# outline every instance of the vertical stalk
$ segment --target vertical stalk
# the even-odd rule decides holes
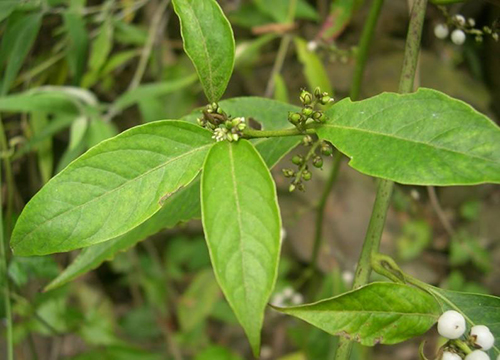
[[[317,264],[318,257],[321,246],[323,225],[324,219],[324,212],[327,200],[332,190],[338,176],[342,155],[339,151],[336,151],[334,155],[333,166],[330,172],[327,182],[324,187],[324,189],[319,202],[317,206],[316,212],[315,235],[312,255],[310,267],[311,269],[315,269]]]
[[[369,277],[371,273],[371,254],[377,252],[380,244],[380,240],[394,184],[392,181],[380,179],[378,185],[377,194],[368,229],[365,238],[354,282],[354,288],[364,285],[369,281]],[[427,4],[427,0],[415,0],[411,11],[403,64],[403,68],[401,74],[399,88],[399,93],[408,93],[413,91],[414,78],[417,66],[423,25],[424,21]],[[352,342],[342,337],[339,342],[335,359],[338,360],[349,360],[352,348]]]
[[[378,19],[384,0],[373,0],[368,17],[364,26],[357,53],[353,79],[353,82],[350,93],[350,97],[353,101],[358,99],[368,54],[375,30]]]
[[[2,168],[0,165],[0,278],[2,289],[0,289],[2,293],[4,302],[6,317],[6,326],[7,358],[9,360],[14,360],[13,345],[12,316],[11,310],[10,295],[7,270],[7,262],[6,243],[4,235],[3,218],[2,204],[1,179]],[[3,130],[0,136],[4,136]]]

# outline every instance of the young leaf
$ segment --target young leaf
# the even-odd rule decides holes
[[[5,32],[2,37],[2,41],[0,51],[0,67],[5,60],[6,66],[1,85],[0,94],[4,95],[7,94],[34,42],[41,26],[42,13],[33,13],[35,14],[21,15],[14,17],[15,13],[9,20]]]
[[[133,128],[92,148],[51,180],[26,206],[17,223],[12,236],[11,244],[16,255],[40,255],[71,250],[106,241],[121,235],[141,224],[161,208],[161,199],[191,182],[199,171],[205,156],[212,143],[210,132],[197,126],[178,121],[160,121]]]
[[[329,80],[329,78],[325,68],[320,58],[313,52],[308,50],[305,40],[299,38],[295,38],[295,42],[297,50],[299,61],[303,64],[304,70],[304,74],[309,85],[310,89],[315,89],[318,85],[322,91],[327,92],[331,95],[333,94],[333,90]]]
[[[260,345],[260,336],[266,304],[275,285],[280,248],[281,220],[277,201],[275,184],[266,165],[251,143],[241,139],[238,143],[220,142],[213,146],[208,155],[203,168],[201,185],[202,221],[215,274],[224,294],[244,329],[252,347],[254,354],[258,356]]]
[[[225,91],[233,70],[235,54],[235,44],[232,30],[230,24],[218,4],[215,0],[173,0],[174,9],[180,20],[181,26],[181,33],[184,44],[184,49],[193,62],[209,102],[217,102]]]
[[[165,201],[161,209],[146,221],[127,233],[111,240],[85,248],[71,264],[56,278],[45,288],[45,291],[52,290],[61,286],[96,268],[105,261],[112,260],[118,252],[126,251],[137,243],[165,228],[169,228],[173,227],[179,223],[195,218],[200,218],[200,205],[199,200],[200,196],[199,185],[199,181],[193,181],[190,185],[181,189]]]
[[[482,325],[487,326],[495,337],[495,345],[491,351],[496,355],[500,355],[500,298],[495,296],[480,294],[468,293],[446,290],[429,286],[426,288],[438,301],[442,307],[442,312],[449,310],[454,310],[460,312],[466,320],[469,326]]]
[[[331,142],[342,152],[351,158],[350,165],[355,169],[368,175],[388,179],[403,184],[426,185],[470,185],[491,182],[500,184],[500,128],[485,116],[479,113],[466,104],[437,91],[421,88],[417,92],[403,95],[391,93],[385,93],[363,101],[352,102],[348,99],[342,100],[326,112],[328,119],[327,123],[317,128],[317,132],[320,137]]]
[[[92,44],[89,61],[89,68],[96,72],[100,70],[106,61],[111,50],[113,45],[113,23],[109,20],[104,21],[99,30],[99,33],[95,40]]]
[[[52,150],[52,138],[48,138],[39,144],[38,151],[38,163],[43,185],[44,184],[49,181],[52,175],[54,162]],[[34,137],[38,135],[47,127],[49,122],[47,114],[38,112],[34,112],[31,117],[31,123]]]
[[[59,113],[70,114],[75,114],[79,112],[74,100],[62,93],[38,93],[26,92],[24,93],[0,97],[0,111],[11,112],[19,112],[23,113],[34,112],[45,112],[49,114]]]
[[[333,335],[346,337],[359,342],[366,346],[372,346],[379,343],[384,344],[395,344],[425,333],[437,320],[440,314],[440,307],[433,297],[420,289],[406,285],[391,283],[373,283],[358,289],[335,297],[310,304],[286,308],[275,308],[281,312],[299,318]]]

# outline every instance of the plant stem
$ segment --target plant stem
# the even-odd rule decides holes
[[[371,257],[373,253],[378,253],[382,232],[394,185],[392,181],[380,179],[378,185],[377,194],[368,229],[365,238],[354,281],[353,287],[357,288],[368,283],[371,272]],[[421,37],[427,4],[427,0],[415,0],[410,16],[410,22],[408,31],[403,64],[399,87],[399,93],[408,93],[413,91],[413,84],[418,61]],[[352,342],[345,338],[340,338],[335,360],[349,360],[352,348]]]
[[[265,93],[265,97],[270,97],[273,95],[275,86],[275,78],[277,74],[281,73],[282,68],[292,39],[292,35],[286,33],[281,39],[278,51],[266,88]],[[287,17],[287,24],[293,24],[294,20],[297,3],[297,0],[291,0],[289,4],[288,12]]]
[[[296,136],[308,134],[315,134],[314,128],[308,128],[303,132],[302,132],[295,128],[290,129],[270,130],[258,130],[252,129],[247,127],[243,132],[243,137],[247,139],[260,138],[280,137],[289,136]]]
[[[373,0],[368,17],[365,23],[360,41],[356,58],[356,62],[354,71],[353,82],[350,93],[350,97],[353,101],[358,99],[369,50],[373,37],[378,19],[384,0]]]
[[[14,360],[13,345],[12,316],[11,310],[10,295],[9,285],[8,281],[7,264],[6,241],[5,242],[3,223],[2,201],[1,196],[2,191],[0,191],[0,278],[3,283],[0,284],[3,288],[2,290],[3,298],[5,304],[6,324],[7,334],[6,338],[7,346],[7,360]],[[0,190],[1,188],[1,174],[2,170],[0,165]],[[1,135],[4,135],[3,130]]]
[[[334,153],[333,165],[329,175],[327,182],[324,187],[323,192],[317,206],[316,212],[315,235],[310,267],[312,269],[316,268],[319,252],[321,247],[322,239],[322,234],[324,218],[324,212],[326,203],[335,183],[338,176],[342,155],[338,150]]]

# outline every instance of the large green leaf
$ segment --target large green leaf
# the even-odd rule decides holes
[[[318,136],[332,142],[339,150],[351,158],[350,165],[357,170],[368,175],[387,179],[404,184],[427,185],[470,185],[491,182],[500,184],[500,128],[485,116],[479,113],[467,104],[437,91],[423,88],[414,93],[402,95],[391,93],[385,93],[363,101],[353,102],[347,99],[341,101],[326,112],[328,119],[327,123],[317,129]]]
[[[281,221],[274,182],[266,165],[251,143],[241,139],[238,143],[220,142],[213,146],[207,156],[202,173],[201,194],[203,227],[216,277],[228,301],[249,338],[254,354],[258,356],[260,345],[260,336],[266,304],[271,294],[276,280],[280,246]]]
[[[56,278],[44,289],[51,290],[61,286],[96,268],[102,263],[113,259],[116,253],[127,250],[138,242],[156,233],[165,228],[170,228],[181,222],[200,217],[199,189],[200,181],[193,181],[190,185],[174,194],[170,198],[166,200],[161,209],[150,218],[140,225],[127,233],[111,240],[85,248],[71,264]]]
[[[159,210],[164,199],[193,180],[201,168],[205,156],[212,143],[210,132],[197,126],[179,121],[160,121],[133,128],[109,140],[102,142],[83,155],[50,181],[26,206],[15,227],[11,242],[13,249],[17,255],[39,255],[72,250],[109,240],[123,234],[139,225]]]
[[[483,325],[487,326],[495,337],[495,346],[490,350],[491,354],[500,355],[500,298],[493,296],[481,294],[468,293],[446,290],[429,286],[426,288],[439,302],[443,306],[443,311],[450,310],[454,310],[462,313],[470,327],[477,325]]]
[[[0,48],[0,69],[3,62],[7,62],[1,85],[0,94],[7,94],[34,42],[41,26],[42,16],[41,12],[27,15],[21,14],[15,14],[10,17],[7,24],[7,28],[2,36],[2,42]]]
[[[208,100],[212,102],[219,100],[226,88],[233,70],[235,55],[235,46],[233,34],[230,24],[218,4],[215,0],[173,0],[174,9],[180,20],[181,26],[181,34],[183,39],[185,51],[191,59],[196,69]]]
[[[88,48],[89,42],[89,36],[86,27],[84,17],[74,12],[70,9],[67,13],[66,11],[63,16],[65,28],[68,34],[69,42],[69,48],[67,54],[67,59],[69,67],[73,76],[73,85],[79,85],[84,72],[87,61]]]
[[[299,318],[333,335],[346,337],[359,342],[366,346],[372,346],[379,343],[384,344],[395,344],[425,333],[437,320],[440,314],[440,307],[433,297],[420,289],[406,285],[391,283],[373,283],[358,289],[335,297],[310,304],[286,308],[275,308],[281,312]]]
[[[174,226],[179,222],[200,217],[199,182],[194,180],[189,186],[181,189],[165,202],[161,210],[142,224],[128,233],[106,242],[88,247],[81,252],[71,265],[62,272],[53,282],[48,285],[47,289],[52,289],[67,283],[91,270],[96,268],[103,262],[113,258],[116,253],[127,249],[151,235],[156,233],[162,229]],[[288,111],[298,111],[298,107],[263,98],[242,97],[221,101],[221,106],[231,113],[256,119],[262,124],[265,129],[277,129],[288,126],[287,115]],[[270,169],[299,142],[300,137],[285,137],[276,139],[262,139],[255,142],[256,147]],[[196,112],[185,119],[194,121],[200,112]]]

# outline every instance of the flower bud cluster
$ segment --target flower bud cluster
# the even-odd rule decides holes
[[[450,310],[443,313],[438,320],[438,331],[440,335],[451,340],[445,344],[445,350],[440,359],[443,360],[458,360],[462,359],[469,360],[489,360],[490,358],[486,352],[494,346],[495,338],[487,326],[483,325],[478,325],[472,326],[468,335],[464,341],[459,339],[465,334],[466,328],[466,321],[462,314],[454,310]],[[467,350],[468,354],[464,354],[463,348],[469,349],[469,346],[473,351]],[[458,341],[464,346],[456,346]]]
[[[461,45],[464,44],[468,35],[474,36],[476,42],[482,42],[485,35],[486,36],[491,36],[495,41],[499,41],[499,34],[498,29],[494,26],[490,27],[486,26],[479,28],[476,27],[476,21],[472,18],[467,19],[462,15],[458,14],[453,16],[449,16],[445,8],[441,8],[444,14],[447,18],[447,23],[441,23],[436,25],[434,29],[434,33],[437,38],[444,40],[450,35],[450,28],[451,30],[451,34],[450,38],[453,43],[457,45]]]
[[[323,123],[326,121],[326,117],[322,111],[315,108],[317,104],[326,105],[334,101],[327,92],[322,92],[318,86],[314,91],[314,95],[303,89],[300,95],[300,100],[303,105],[302,111],[296,112],[289,112],[288,119],[295,127],[301,131],[305,130],[307,124],[316,122],[319,123]]]
[[[218,141],[226,140],[230,142],[239,140],[243,136],[243,131],[247,125],[244,117],[231,118],[221,109],[217,103],[212,103],[207,106],[203,113],[203,117],[196,119],[199,125],[212,131],[214,135],[211,137]]]

